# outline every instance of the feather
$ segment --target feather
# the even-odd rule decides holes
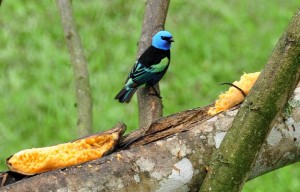
[[[126,88],[123,88],[115,97],[116,100],[119,100],[120,103],[125,103],[123,102],[129,103],[134,93],[136,92],[137,88],[131,88],[127,90]]]
[[[152,41],[152,45],[145,50],[136,62],[129,74],[124,87],[116,96],[115,99],[119,100],[120,103],[126,102],[130,102],[131,98],[136,91],[138,87],[144,84],[151,86],[153,86],[159,82],[166,72],[169,66],[170,60],[170,52],[171,42],[174,41],[170,33],[166,31],[160,31],[154,36]]]

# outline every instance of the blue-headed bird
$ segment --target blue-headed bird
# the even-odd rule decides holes
[[[129,103],[133,95],[136,91],[138,87],[144,84],[148,86],[152,87],[159,82],[166,72],[169,66],[171,57],[170,53],[171,43],[174,42],[172,35],[167,31],[160,31],[154,35],[152,39],[152,43],[141,55],[138,59],[130,72],[123,88],[115,97],[115,99],[122,103]],[[154,89],[156,95],[160,97],[156,90]]]

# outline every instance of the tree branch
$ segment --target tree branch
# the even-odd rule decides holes
[[[90,86],[89,81],[89,77],[86,60],[84,56],[84,52],[82,47],[80,38],[79,34],[76,29],[73,17],[71,1],[69,0],[56,0],[57,6],[61,16],[61,20],[67,45],[69,50],[71,61],[73,65],[73,68],[75,80],[75,87],[76,91],[77,103],[76,102],[78,116],[77,125],[78,132],[79,136],[83,136],[88,134],[92,132],[92,99]]]
[[[68,191],[83,191],[87,190],[100,191],[192,191],[198,191],[206,173],[211,155],[214,149],[219,147],[222,140],[230,127],[238,109],[233,109],[212,117],[206,115],[208,108],[196,109],[181,112],[159,120],[152,124],[150,131],[147,135],[133,143],[131,148],[127,150],[121,150],[103,158],[80,165],[37,175],[0,188],[0,192],[17,191],[55,191],[59,190]],[[288,117],[279,116],[268,138],[265,142],[252,170],[249,179],[253,178],[268,172],[290,164],[295,162],[300,161],[300,92],[300,88],[297,88],[291,102],[297,104],[290,107],[291,113]]]
[[[169,0],[147,0],[143,23],[142,32],[138,48],[138,56],[140,56],[151,43],[152,36],[157,32],[163,29],[167,15],[169,4]],[[139,88],[137,93],[139,109],[139,127],[142,128],[149,127],[151,124],[153,122],[162,116],[163,112],[162,111],[162,103],[161,99],[153,95],[153,90],[148,87],[144,88]],[[159,83],[155,87],[159,94]]]
[[[300,55],[300,9],[292,19],[289,25],[277,44],[264,69],[242,105],[233,123],[219,149],[215,151],[212,157],[210,169],[205,179],[200,191],[240,191],[246,181],[252,165],[271,129],[276,116],[282,111],[300,79],[300,69],[299,65]]]

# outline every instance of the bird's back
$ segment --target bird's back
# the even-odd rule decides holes
[[[150,46],[140,57],[138,60],[138,63],[140,63],[144,66],[147,67],[151,67],[149,66],[154,65],[160,63],[161,60],[165,58],[169,58],[167,59],[170,60],[170,50],[163,50],[153,47],[155,46]]]
[[[148,68],[149,70],[149,76],[148,80],[144,81],[143,79],[140,83],[138,79],[138,84],[143,84],[145,83],[152,86],[159,82],[166,72],[168,68],[170,60],[170,50],[164,50],[153,47],[155,46],[150,46],[140,57],[137,62],[138,63],[142,64],[142,66]],[[158,65],[162,65],[158,68],[161,68],[156,72],[150,72],[152,67],[158,67]],[[162,61],[165,60],[167,61]]]

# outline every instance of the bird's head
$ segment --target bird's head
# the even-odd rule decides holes
[[[153,46],[159,49],[165,50],[169,50],[171,47],[171,43],[174,42],[172,35],[167,31],[160,31],[154,35],[152,39],[152,46]]]

